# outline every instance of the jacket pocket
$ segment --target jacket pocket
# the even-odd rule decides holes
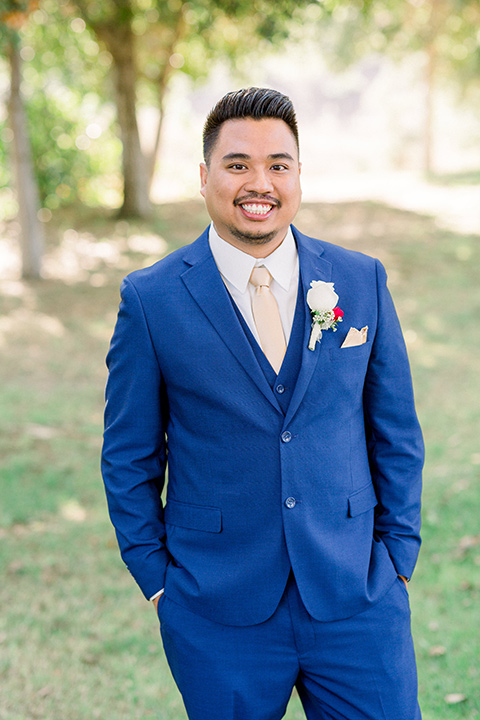
[[[378,503],[375,493],[374,486],[370,482],[370,484],[353,493],[348,499],[348,513],[349,517],[355,517],[375,507]]]
[[[336,355],[339,354],[340,357],[347,357],[348,355],[352,356],[359,355],[370,355],[372,343],[369,339],[368,342],[357,345],[345,347],[341,347],[341,345],[336,349],[331,351]]]
[[[222,514],[220,508],[193,505],[173,500],[168,500],[165,507],[164,519],[165,523],[179,527],[207,532],[216,533],[221,532],[222,526]]]

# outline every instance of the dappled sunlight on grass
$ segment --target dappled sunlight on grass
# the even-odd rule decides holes
[[[41,333],[57,337],[63,337],[65,333],[65,327],[57,317],[43,314],[28,308],[18,308],[10,313],[9,316],[0,319],[0,337],[7,335],[13,338],[20,336]]]
[[[150,265],[171,250],[194,239],[199,231],[198,218],[203,219],[205,226],[209,222],[202,200],[181,203],[184,211],[180,220],[176,219],[176,226],[170,227],[170,219],[176,215],[178,204],[174,203],[157,207],[155,216],[151,222],[119,220],[114,215],[103,210],[94,211],[84,208],[73,208],[55,213],[45,227],[47,235],[47,246],[43,266],[44,279],[57,279],[69,284],[88,282],[94,286],[102,286],[107,282],[112,270],[127,271],[136,267]],[[0,276],[2,283],[0,294],[22,293],[25,286],[20,279],[20,250],[19,237],[20,231],[17,221],[0,222]],[[163,229],[169,226],[168,241]]]
[[[64,231],[59,244],[48,253],[44,265],[44,278],[60,278],[66,283],[88,281],[91,275],[95,276],[98,271],[107,267],[118,267],[122,265],[122,254],[127,249],[124,242],[115,236],[110,239],[98,239],[92,233],[78,232],[71,228]]]
[[[478,181],[462,185],[444,185],[430,181],[420,174],[412,172],[391,172],[369,173],[328,174],[324,176],[319,174],[310,182],[304,193],[307,199],[322,202],[328,201],[333,203],[374,201],[399,209],[433,217],[438,227],[458,233],[470,233],[480,235],[480,185]]]
[[[87,512],[85,508],[80,505],[78,501],[74,500],[70,500],[60,505],[60,513],[62,517],[68,521],[81,523],[85,521],[87,517]]]

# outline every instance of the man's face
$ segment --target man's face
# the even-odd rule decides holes
[[[283,120],[267,118],[258,120],[247,118],[226,121],[221,127],[210,158],[209,167],[201,163],[201,193],[205,199],[208,212],[219,235],[226,241],[250,254],[262,257],[271,252],[283,241],[289,226],[298,211],[301,198],[300,177],[300,166],[296,141],[288,125]]]

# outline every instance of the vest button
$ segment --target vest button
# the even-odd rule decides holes
[[[291,433],[288,431],[286,431],[282,433],[281,438],[282,442],[287,443],[291,441],[292,437]]]
[[[285,392],[285,388],[282,384],[278,384],[275,389],[278,394],[282,394]]]
[[[295,507],[296,503],[296,499],[292,497],[288,497],[285,501],[285,506],[289,509],[291,509]]]

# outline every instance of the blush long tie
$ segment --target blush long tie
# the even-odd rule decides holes
[[[280,370],[286,350],[286,343],[277,302],[269,287],[272,277],[266,267],[254,267],[249,280],[255,288],[252,304],[253,316],[260,340],[261,347],[265,355],[277,374]]]

